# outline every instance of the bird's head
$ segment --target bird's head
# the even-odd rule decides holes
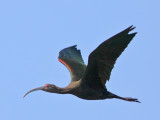
[[[33,89],[27,92],[23,97],[23,98],[28,94],[34,91],[41,90],[48,92],[53,92],[57,90],[57,87],[55,85],[51,84],[45,84],[44,86]]]

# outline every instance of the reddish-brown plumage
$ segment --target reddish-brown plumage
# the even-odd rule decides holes
[[[58,60],[68,68],[68,70],[72,71],[71,70],[71,67],[64,61],[62,59],[58,58]]]

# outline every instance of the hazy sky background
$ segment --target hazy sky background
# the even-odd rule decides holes
[[[160,48],[160,15],[159,0],[81,0],[0,0],[0,79],[1,83],[0,92],[0,119],[3,120],[83,120],[159,120],[160,104],[160,96],[159,94],[160,90],[159,86],[160,82],[159,78],[160,72],[160,54],[159,56]],[[112,72],[110,81],[106,85],[109,91],[121,96],[138,98],[143,103],[133,103],[115,99],[109,100],[89,101],[80,99],[71,95],[63,95],[53,94],[41,91],[34,92],[30,94],[24,99],[21,97],[30,89],[41,86],[47,83],[52,83],[58,86],[63,87],[67,85],[70,81],[70,76],[68,71],[57,59],[59,51],[63,48],[77,44],[82,53],[85,62],[87,65],[88,56],[97,46],[105,40],[132,25],[137,26],[133,32],[139,32],[118,60]]]

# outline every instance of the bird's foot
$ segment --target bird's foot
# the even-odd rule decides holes
[[[124,100],[132,102],[136,102],[141,103],[138,99],[134,98],[133,98],[128,97],[124,98]]]

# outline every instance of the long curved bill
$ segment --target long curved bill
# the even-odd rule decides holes
[[[23,98],[28,94],[34,91],[41,90],[45,89],[44,88],[43,86],[41,87],[39,87],[31,90],[26,93],[23,97]]]

